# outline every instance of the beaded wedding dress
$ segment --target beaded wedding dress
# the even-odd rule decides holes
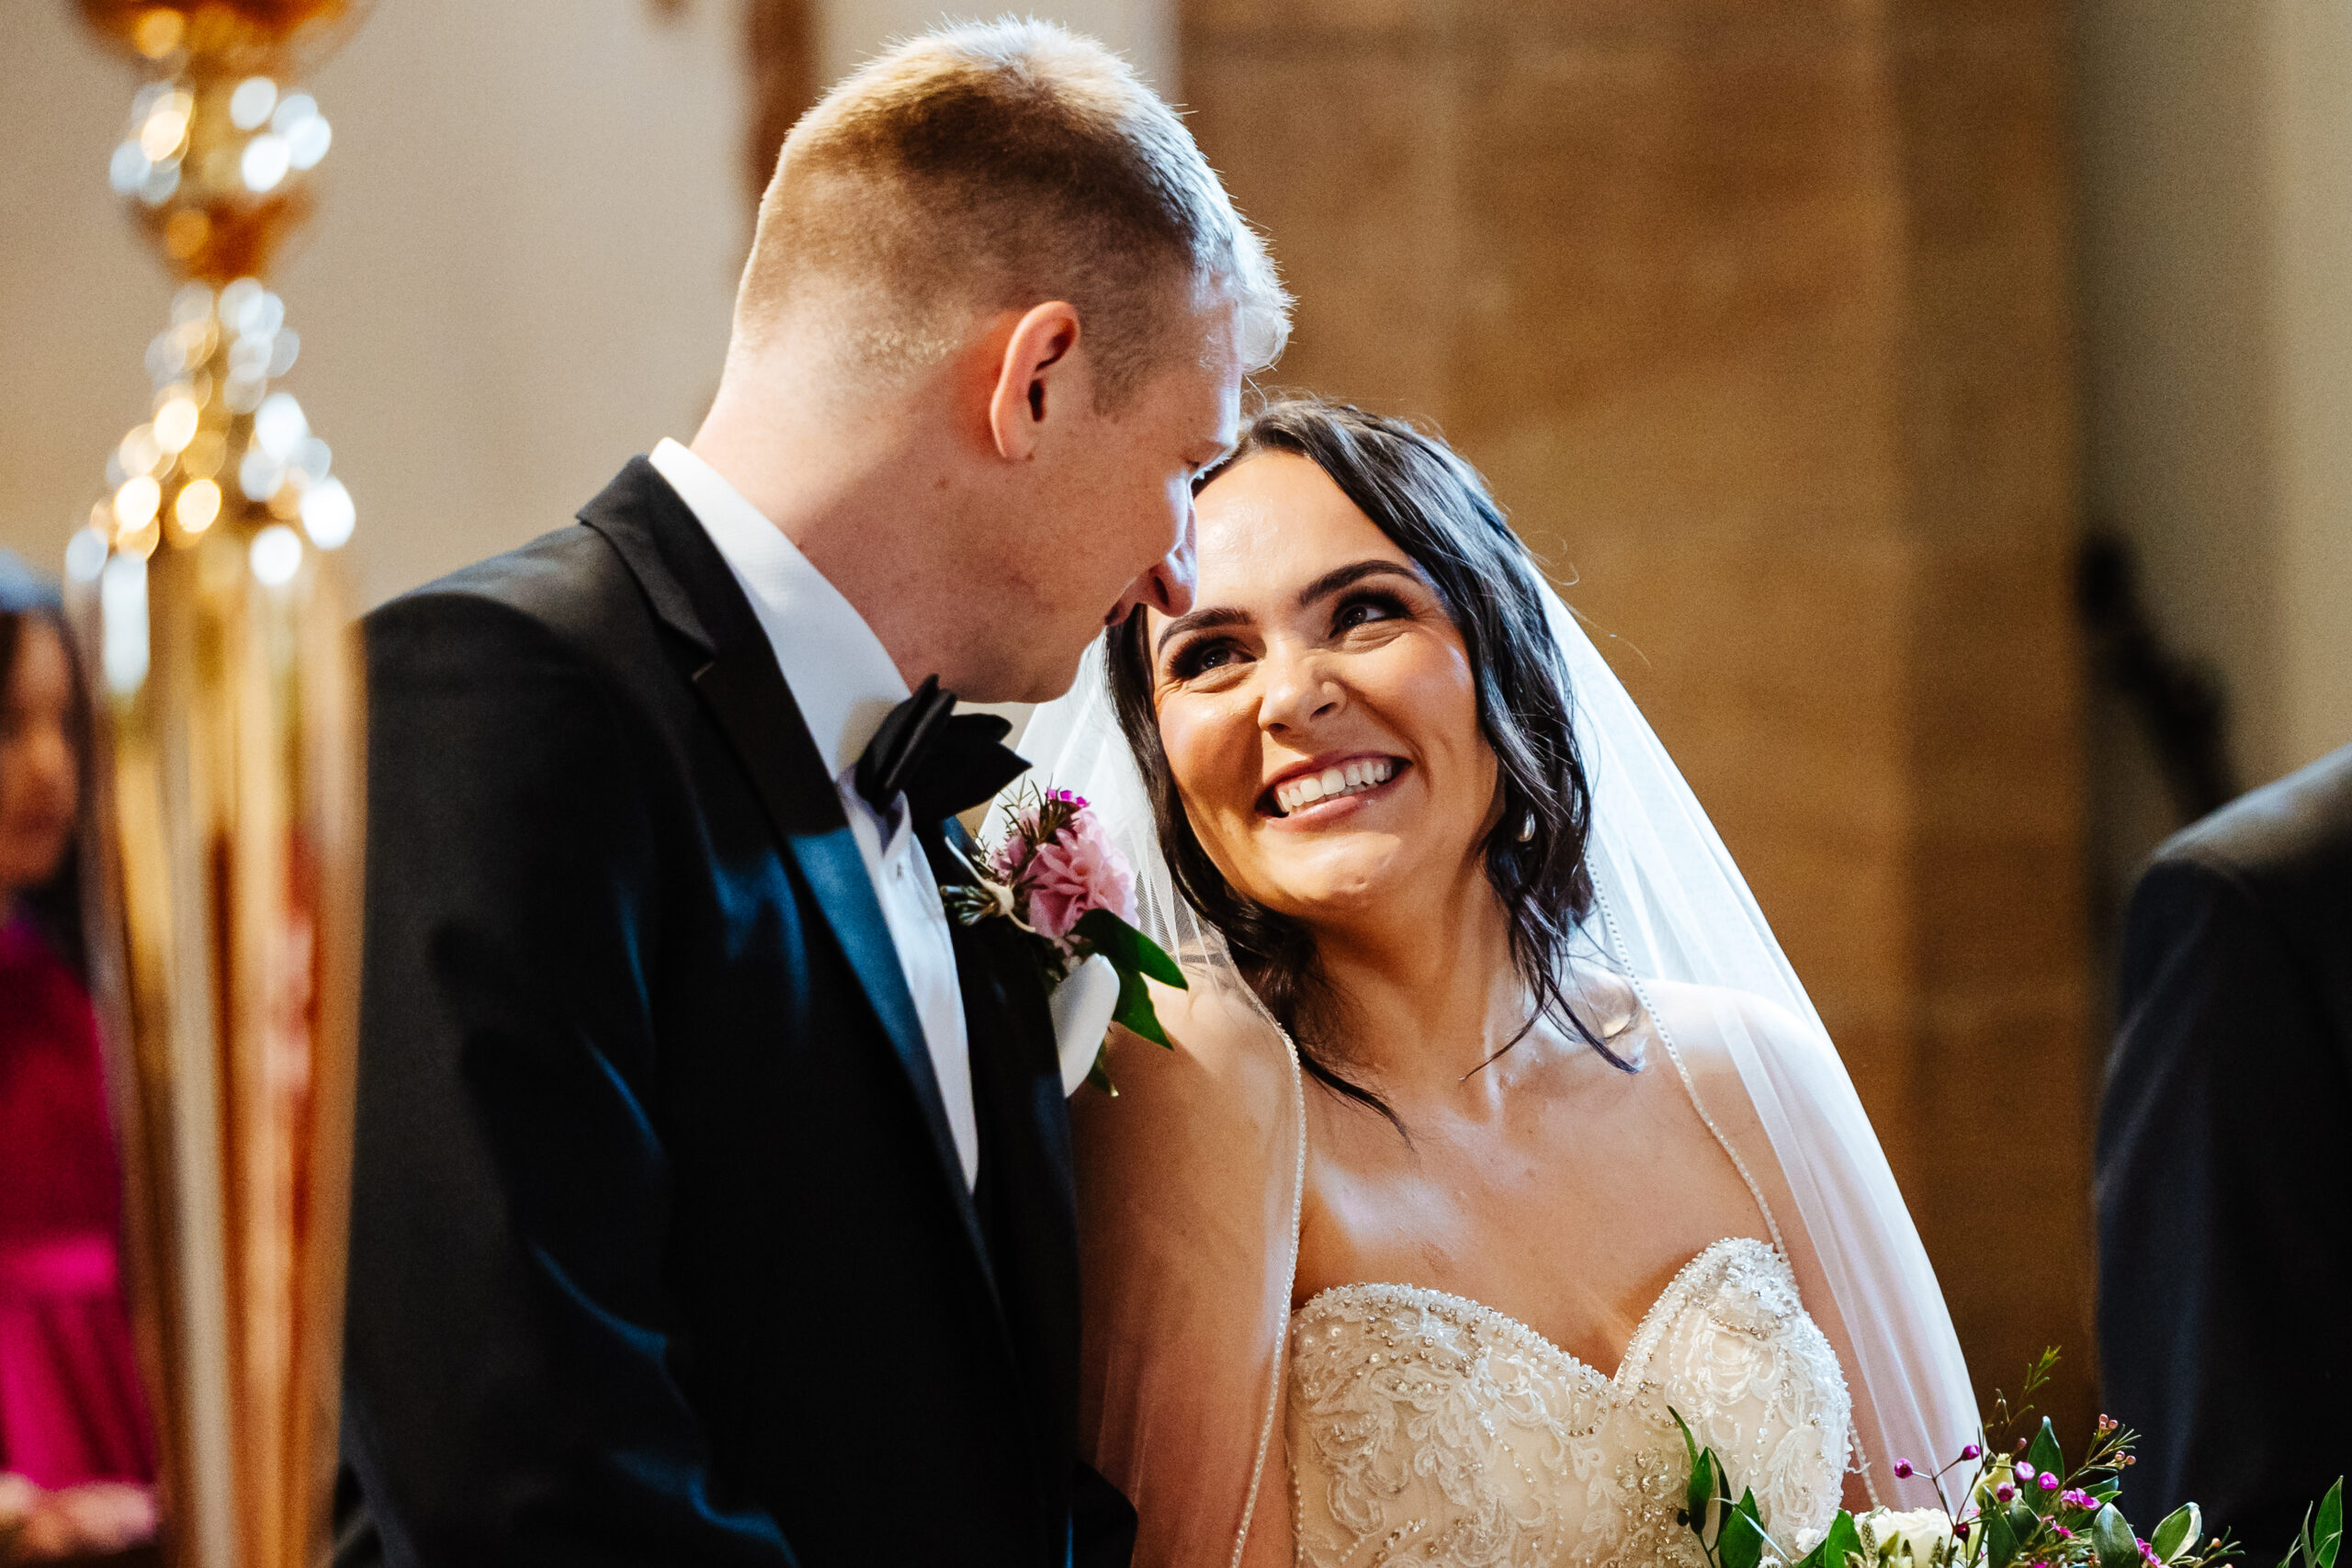
[[[1694,1539],[1675,1518],[1690,1466],[1672,1413],[1679,1413],[1757,1495],[1767,1529],[1793,1550],[1805,1550],[1826,1528],[1839,1502],[1850,1415],[1845,1382],[1827,1339],[1803,1309],[1788,1261],[1768,1242],[1737,1236],[1712,1244],[1680,1271],[1643,1318],[1615,1374],[1604,1375],[1512,1318],[1459,1296],[1410,1285],[1351,1283],[1318,1293],[1293,1319],[1287,1422],[1298,1562],[1319,1568],[1410,1563],[1476,1568],[1672,1563],[1702,1568]]]
[[[1614,1373],[1603,1373],[1514,1318],[1461,1295],[1404,1283],[1348,1283],[1319,1292],[1291,1316],[1285,1417],[1296,1562],[1309,1568],[1364,1568],[1408,1562],[1432,1568],[1704,1568],[1693,1536],[1677,1518],[1690,1469],[1678,1415],[1756,1496],[1768,1531],[1794,1552],[1811,1548],[1838,1507],[1849,1453],[1851,1403],[1835,1349],[1804,1306],[1776,1221],[1747,1166],[1713,1122],[1669,1043],[1668,1051],[1702,1118],[1747,1184],[1771,1240],[1733,1235],[1709,1245],[1679,1269],[1642,1317]]]

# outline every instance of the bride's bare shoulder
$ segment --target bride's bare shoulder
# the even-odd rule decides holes
[[[1731,987],[1653,979],[1643,984],[1657,1019],[1696,1074],[1703,1056],[1710,1070],[1734,1066],[1730,1048],[1736,1034],[1779,1050],[1826,1048],[1818,1028],[1804,1021],[1785,1005],[1759,994]]]
[[[1251,1048],[1275,1034],[1267,1014],[1235,976],[1220,971],[1188,965],[1184,971],[1188,984],[1184,989],[1151,985],[1156,1009],[1173,1043],[1197,1054],[1217,1055]]]
[[[1690,1077],[1692,1089],[1736,1143],[1746,1144],[1762,1134],[1739,1064],[1742,1054],[1758,1053],[1781,1061],[1835,1053],[1820,1030],[1775,999],[1736,988],[1649,979],[1643,984],[1657,1031],[1672,1043]]]

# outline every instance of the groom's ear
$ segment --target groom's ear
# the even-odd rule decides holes
[[[1076,308],[1065,301],[1049,301],[1032,308],[1014,323],[1004,346],[989,406],[990,430],[998,453],[1008,461],[1025,461],[1035,455],[1045,423],[1074,398],[1091,395],[1083,373],[1071,358],[1081,333]]]

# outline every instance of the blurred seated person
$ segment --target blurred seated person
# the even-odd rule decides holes
[[[19,1559],[117,1550],[153,1534],[153,1447],[119,1278],[119,1185],[93,1008],[82,975],[74,840],[81,807],[85,710],[54,590],[0,551],[0,1474],[7,1474],[6,1530]]]
[[[2110,1410],[2143,1436],[2123,1497],[2133,1518],[2156,1519],[2187,1499],[2200,1503],[2209,1528],[2228,1528],[2259,1562],[2276,1561],[2328,1484],[2352,1468],[2352,746],[2199,821],[2161,847],[2140,881],[2127,916],[2116,1041],[2100,1116],[2096,1190],[2099,1236],[2099,1346]]]

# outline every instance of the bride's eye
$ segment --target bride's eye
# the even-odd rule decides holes
[[[1411,612],[1402,599],[1391,593],[1372,591],[1358,593],[1343,601],[1334,615],[1333,631],[1336,636],[1376,622],[1410,618]]]
[[[1216,638],[1200,638],[1181,646],[1169,659],[1169,671],[1175,680],[1187,681],[1232,664],[1238,657],[1238,651],[1228,640]]]

